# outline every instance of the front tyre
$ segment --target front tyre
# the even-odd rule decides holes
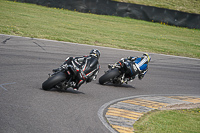
[[[55,75],[49,78],[44,82],[43,81],[42,88],[45,90],[49,90],[53,88],[53,87],[66,79],[66,74],[62,72],[60,72]]]
[[[108,82],[112,79],[120,75],[120,73],[118,69],[119,68],[114,68],[116,69],[113,69],[109,71],[99,78],[99,83],[103,85],[104,84],[107,82]]]

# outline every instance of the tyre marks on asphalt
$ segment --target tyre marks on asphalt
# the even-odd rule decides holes
[[[10,37],[6,39],[1,43],[6,44],[7,41],[11,39],[11,37]]]
[[[125,100],[121,100],[112,104],[108,105],[110,106],[105,109],[105,117],[107,122],[116,132],[125,133],[132,133],[134,132],[133,125],[143,114],[152,110],[158,109],[169,106],[179,104],[185,104],[196,103],[200,103],[200,96],[140,96],[142,97],[130,98]]]

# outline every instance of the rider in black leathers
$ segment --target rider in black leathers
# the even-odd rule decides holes
[[[77,57],[68,57],[61,67],[65,65],[65,64],[70,65],[72,65],[75,70],[76,78],[76,82],[73,82],[71,86],[72,86],[74,90],[78,90],[81,85],[86,81],[86,83],[91,82],[91,81],[96,79],[98,73],[100,68],[99,61],[98,62],[100,55],[100,51],[97,49],[92,49],[89,56]],[[52,70],[55,72],[60,68]]]

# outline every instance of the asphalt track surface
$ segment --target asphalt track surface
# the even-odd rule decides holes
[[[155,54],[151,53],[152,60],[149,65],[149,70],[143,80],[136,79],[127,85],[118,86],[108,85],[101,86],[98,82],[98,78],[107,70],[107,66],[109,63],[113,63],[124,57],[130,56],[141,56],[143,52],[134,51],[92,46],[81,44],[77,44],[30,38],[17,37],[4,35],[0,35],[0,118],[0,132],[3,133],[72,133],[110,133],[110,130],[108,130],[99,118],[98,113],[99,109],[105,104],[116,99],[141,95],[174,95],[178,94],[189,95],[200,95],[200,59],[195,59]],[[69,56],[80,56],[89,54],[90,50],[94,48],[101,50],[101,55],[100,59],[101,69],[96,81],[87,84],[83,84],[80,88],[78,92],[76,92],[71,89],[65,92],[53,91],[45,91],[41,89],[41,85],[47,78],[52,69],[56,68]]]

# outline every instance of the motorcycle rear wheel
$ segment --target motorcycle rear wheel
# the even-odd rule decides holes
[[[99,78],[99,83],[102,85],[110,81],[112,80],[110,79],[114,79],[113,78],[120,75],[120,73],[118,69],[119,68],[114,68],[116,69],[113,69],[109,71]]]
[[[43,90],[50,90],[51,89],[56,85],[60,83],[65,80],[66,80],[66,74],[62,72],[60,72],[55,75],[49,78],[45,81],[43,82],[42,86]]]

